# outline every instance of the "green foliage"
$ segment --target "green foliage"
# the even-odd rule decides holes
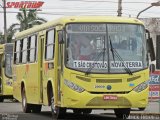
[[[8,29],[8,36],[7,38],[8,42],[12,42],[12,38],[16,32],[25,30],[34,26],[35,25],[39,25],[44,23],[48,21],[42,18],[40,18],[37,16],[37,12],[36,10],[32,10],[26,11],[26,9],[22,9],[22,12],[20,12],[16,15],[17,21],[18,19],[19,23],[15,23],[11,25]]]

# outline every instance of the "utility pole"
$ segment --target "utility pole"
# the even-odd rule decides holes
[[[7,27],[6,14],[6,0],[3,0],[3,4],[4,16],[4,41],[5,39],[4,43],[7,43]]]
[[[118,0],[118,10],[117,11],[118,15],[116,16],[121,16],[122,14],[122,0]]]

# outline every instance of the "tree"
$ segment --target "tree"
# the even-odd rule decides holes
[[[12,40],[12,38],[17,31],[22,31],[32,27],[35,25],[39,25],[48,21],[42,18],[38,17],[36,12],[38,11],[36,10],[29,10],[28,13],[26,9],[22,9],[22,12],[19,12],[16,16],[16,17],[19,22],[20,23],[15,23],[10,26],[8,30],[8,35],[7,33],[8,37],[7,38],[8,42],[11,42]]]

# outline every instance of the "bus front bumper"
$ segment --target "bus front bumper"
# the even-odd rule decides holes
[[[132,91],[126,94],[93,94],[89,92],[85,91],[81,93],[76,92],[68,88],[66,88],[67,90],[66,89],[63,93],[62,91],[61,102],[61,107],[72,108],[91,108],[100,109],[105,108],[103,109],[118,108],[144,108],[147,106],[148,102],[148,88],[138,93],[134,91]],[[117,98],[115,99],[110,99],[104,100],[104,96],[113,96]]]

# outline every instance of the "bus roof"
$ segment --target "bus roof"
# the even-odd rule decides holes
[[[85,22],[94,22],[92,23],[101,22],[117,23],[129,23],[136,24],[140,24],[144,25],[143,24],[140,20],[133,18],[124,17],[110,16],[67,16],[69,17],[64,17],[48,22],[34,27],[23,31],[16,34],[16,39],[19,38],[26,36],[30,34],[32,34],[39,31],[49,28],[56,25],[65,25],[67,23],[74,23],[78,22],[76,23]]]

